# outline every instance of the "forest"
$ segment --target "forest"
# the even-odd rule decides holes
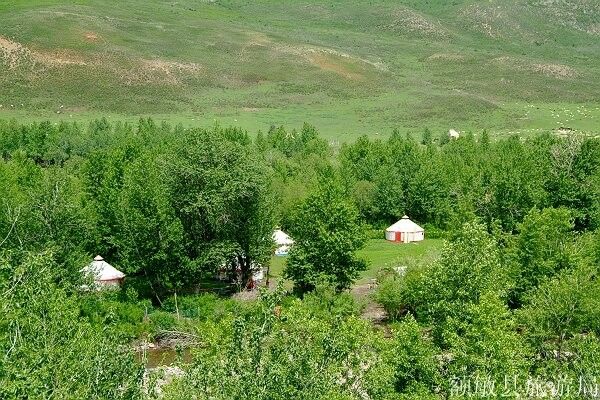
[[[600,139],[576,134],[561,136],[549,132],[529,136],[491,137],[486,131],[463,134],[458,140],[428,129],[408,135],[395,131],[384,138],[363,137],[340,145],[327,141],[308,123],[298,130],[278,125],[257,133],[234,127],[189,128],[141,118],[137,124],[98,119],[88,122],[21,122],[0,119],[0,399],[302,399],[599,398],[600,394]],[[406,260],[406,272],[398,274],[393,264],[376,272],[373,294],[367,299],[385,309],[385,321],[375,324],[361,317],[364,306],[350,291],[369,265],[359,252],[370,238],[383,238],[383,230],[405,214],[425,227],[426,237],[444,242],[435,258]],[[254,289],[256,299],[241,300],[234,294],[249,292],[246,283],[258,266],[269,266],[275,246],[271,234],[279,226],[295,239],[280,276],[270,286]],[[87,278],[79,271],[98,253],[127,275],[119,290],[82,290]],[[178,373],[166,378],[160,368],[148,371],[139,343],[156,343],[170,338],[178,355]],[[218,283],[214,277],[225,269],[233,284]]]

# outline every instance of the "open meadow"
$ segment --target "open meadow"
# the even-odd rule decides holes
[[[427,239],[421,242],[415,242],[406,244],[387,241],[383,239],[370,239],[364,247],[357,254],[368,262],[368,269],[362,272],[358,284],[369,282],[377,278],[378,272],[387,268],[391,269],[398,266],[406,266],[418,264],[425,264],[433,260],[440,253],[443,242],[443,239]],[[278,280],[282,277],[287,257],[283,256],[274,256],[271,258],[270,271],[270,275]]]

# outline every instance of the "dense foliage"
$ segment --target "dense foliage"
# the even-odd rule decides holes
[[[516,137],[492,141],[485,135],[435,143],[427,132],[421,143],[395,133],[387,141],[363,138],[338,150],[329,146],[310,125],[295,132],[276,127],[253,138],[236,128],[186,129],[141,120],[137,126],[97,120],[84,129],[75,124],[0,124],[0,398],[143,398],[142,367],[129,349],[135,339],[157,340],[166,333],[185,334],[195,347],[184,373],[161,388],[164,398],[234,399],[238,398],[407,399],[442,398],[466,392],[465,381],[484,379],[501,387],[509,377],[524,385],[532,379],[594,382],[600,369],[600,287],[597,279],[600,265],[600,143],[597,139],[541,135],[524,141]],[[405,270],[392,268],[381,275],[374,299],[384,307],[390,322],[382,330],[359,317],[361,308],[347,291],[367,266],[356,254],[366,241],[366,224],[379,230],[405,214],[448,238],[439,257],[427,263],[411,262]],[[303,298],[287,297],[282,288],[262,292],[258,301],[241,302],[211,294],[190,294],[216,285],[214,276],[224,271],[243,288],[254,270],[268,263],[274,247],[270,234],[278,224],[295,238],[285,272]],[[129,275],[121,291],[102,293],[80,291],[80,268],[98,252]],[[575,390],[571,398],[585,397]]]
[[[357,211],[353,204],[349,201],[340,184],[337,177],[327,180],[322,180],[318,186],[316,192],[308,197],[297,211],[291,227],[291,232],[296,241],[290,253],[284,275],[294,281],[296,291],[302,293],[313,290],[319,283],[327,283],[335,286],[337,290],[348,289],[360,272],[366,269],[365,261],[357,258],[355,252],[364,245],[366,236]]]
[[[100,329],[79,315],[79,306],[76,296],[70,295],[54,283],[56,264],[51,253],[0,259],[0,369],[0,399],[45,399],[50,398],[73,399],[135,399],[141,397],[141,386],[142,368],[134,359],[132,351],[126,347],[116,343]]]

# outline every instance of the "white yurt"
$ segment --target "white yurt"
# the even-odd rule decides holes
[[[448,132],[448,137],[451,139],[458,139],[460,137],[460,133],[456,130],[454,129],[450,129]]]
[[[272,237],[275,242],[277,246],[275,251],[275,255],[279,256],[283,256],[288,254],[290,247],[294,242],[291,237],[281,230],[277,229],[273,233]]]
[[[80,271],[87,276],[91,276],[93,278],[95,283],[98,288],[112,286],[117,286],[121,284],[126,274],[118,270],[108,263],[98,254],[89,265],[81,269]]]
[[[386,240],[397,242],[406,243],[420,241],[424,240],[424,229],[412,221],[410,220],[408,216],[404,215],[401,220],[398,221],[386,229],[385,234]]]

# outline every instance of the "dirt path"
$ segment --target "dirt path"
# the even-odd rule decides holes
[[[375,280],[368,281],[370,282],[355,285],[350,292],[357,301],[362,302],[366,302],[366,305],[361,315],[365,319],[371,322],[372,324],[380,326],[387,320],[387,315],[382,306],[374,302],[371,297],[377,286]]]

